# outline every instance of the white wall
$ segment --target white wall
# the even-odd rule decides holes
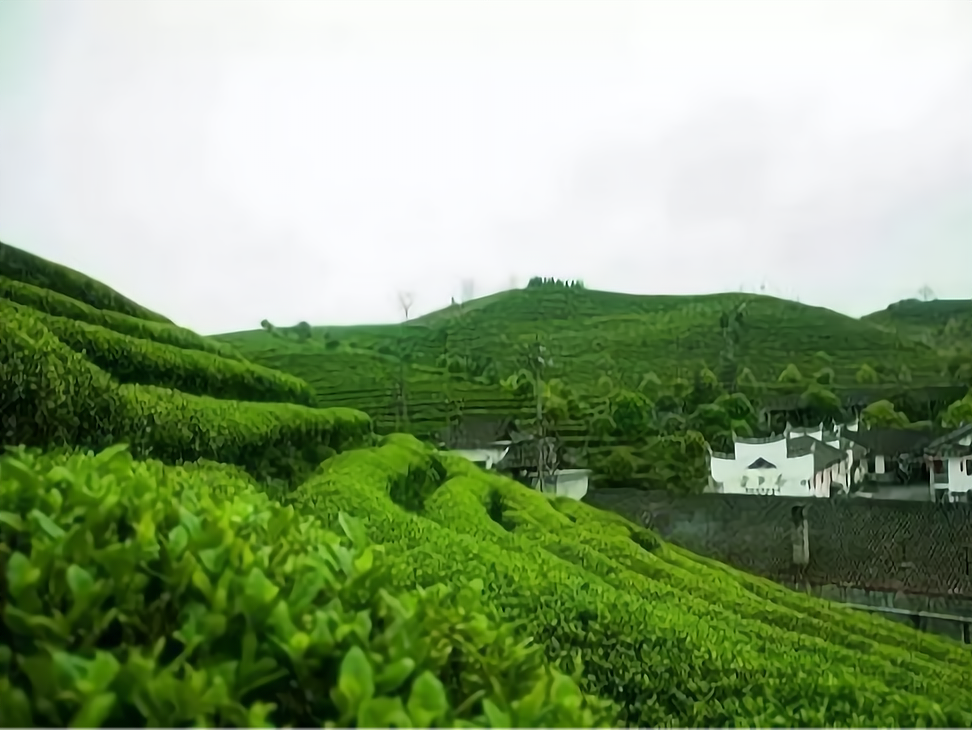
[[[784,451],[782,459],[778,454],[765,453],[761,455],[750,453],[740,457],[739,450],[749,450],[760,445],[736,444],[737,454],[736,459],[711,458],[710,471],[713,480],[722,484],[721,488],[717,487],[722,493],[751,494],[772,494],[782,496],[829,496],[830,476],[814,481],[814,455],[810,454],[789,459],[785,458],[785,442],[780,442]],[[776,469],[747,469],[760,456],[767,461],[776,465]],[[773,448],[778,444],[765,444]]]
[[[950,493],[964,495],[967,490],[972,489],[972,475],[967,473],[969,464],[972,464],[972,457],[950,457],[947,461],[948,482],[947,486]]]
[[[551,495],[566,497],[578,500],[582,499],[588,492],[590,471],[585,469],[564,469],[556,472],[553,476],[548,478],[542,489],[543,493]]]
[[[475,463],[483,465],[485,469],[490,469],[508,453],[510,447],[508,445],[488,448],[476,449],[457,449],[450,452],[462,456]]]

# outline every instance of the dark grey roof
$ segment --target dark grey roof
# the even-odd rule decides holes
[[[935,454],[963,455],[972,454],[972,446],[959,444],[958,441],[968,436],[972,435],[972,424],[966,424],[947,433],[929,442],[925,448],[925,453],[930,455]]]
[[[862,429],[856,432],[850,431],[845,432],[845,438],[865,448],[868,452],[881,455],[918,454],[932,441],[932,435],[921,431],[910,429],[898,429],[876,428],[874,429]]]
[[[486,447],[499,441],[512,440],[510,435],[512,419],[506,418],[467,416],[458,423],[439,432],[439,438],[448,449],[470,449]]]
[[[535,469],[538,462],[538,446],[536,437],[528,437],[512,444],[503,459],[497,463],[497,468],[502,470],[523,469]],[[544,441],[548,449],[555,447],[556,443],[552,437],[546,437]]]
[[[788,440],[787,445],[787,454],[789,458],[804,456],[811,453],[814,455],[814,471],[819,471],[839,462],[846,458],[846,452],[830,446],[822,441],[813,438],[809,436],[799,436]]]
[[[774,465],[761,457],[759,457],[751,464],[747,468],[751,469],[764,468],[773,469],[778,468]]]

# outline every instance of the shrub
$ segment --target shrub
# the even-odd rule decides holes
[[[295,405],[225,401],[149,386],[116,384],[110,376],[62,343],[34,317],[24,311],[13,311],[4,320],[0,342],[0,402],[5,403],[0,422],[1,443],[42,447],[77,446],[99,449],[123,440],[130,443],[136,456],[151,456],[172,463],[202,458],[240,465],[257,474],[293,480],[333,452],[364,443],[370,438],[371,422],[367,415],[350,409],[313,409]]]
[[[386,550],[391,578],[397,587],[483,580],[486,600],[508,619],[523,622],[523,634],[544,647],[549,660],[583,666],[583,690],[616,702],[622,723],[643,726],[938,724],[969,722],[972,718],[960,697],[972,667],[972,656],[953,643],[886,622],[835,610],[832,620],[814,620],[811,614],[829,605],[817,600],[807,614],[763,600],[713,567],[684,565],[647,531],[579,504],[550,500],[511,481],[479,471],[460,457],[436,454],[412,439],[394,438],[377,447],[335,457],[292,495],[295,511],[311,511],[330,524],[344,511],[356,513]],[[392,496],[402,490],[423,497],[406,505]],[[862,621],[872,627],[870,633],[859,630]],[[937,664],[930,654],[950,658]]]
[[[186,393],[248,401],[311,404],[314,397],[310,386],[295,377],[249,363],[224,359],[212,354],[170,346],[121,334],[105,328],[35,311],[0,299],[0,316],[11,317],[18,315],[32,317],[49,330],[62,342],[121,382],[172,388]]]
[[[141,306],[107,286],[67,267],[57,264],[14,247],[0,242],[0,271],[8,278],[65,295],[101,310],[110,310],[144,320],[172,324],[166,318]]]
[[[201,336],[187,329],[170,324],[147,320],[109,310],[98,309],[88,304],[59,293],[0,276],[0,297],[24,305],[41,312],[103,327],[125,335],[186,349],[207,352],[230,359],[243,360],[241,356],[230,347]]]
[[[98,455],[49,457],[23,452],[0,459],[0,587],[6,603],[0,627],[0,701],[6,726],[366,726],[593,726],[610,720],[608,704],[583,696],[573,679],[546,664],[540,648],[527,646],[515,634],[515,624],[500,621],[480,597],[481,583],[421,588],[398,594],[386,590],[383,548],[371,544],[355,519],[339,514],[343,536],[330,532],[310,514],[299,514],[267,498],[252,481],[219,467],[178,468],[134,461],[117,446]]]

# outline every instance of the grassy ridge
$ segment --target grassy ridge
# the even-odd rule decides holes
[[[405,428],[421,436],[439,430],[458,412],[523,417],[535,405],[500,388],[501,379],[529,366],[524,351],[538,341],[548,352],[544,378],[561,380],[583,397],[600,391],[603,375],[622,387],[637,388],[650,373],[667,383],[682,378],[690,381],[706,366],[723,378],[728,363],[735,372],[750,369],[768,399],[776,392],[798,399],[775,381],[791,363],[807,378],[825,368],[833,371],[832,389],[859,397],[864,389],[878,400],[952,381],[956,372],[936,349],[869,323],[823,309],[763,296],[736,294],[694,296],[638,296],[563,287],[541,287],[505,292],[398,325],[314,328],[304,341],[285,332],[252,331],[217,337],[255,361],[300,377],[311,384],[321,404],[353,404],[368,411],[382,433]],[[745,305],[744,316],[730,348],[723,325],[723,315]],[[876,369],[879,383],[858,384],[861,367],[866,364]],[[448,374],[448,361],[455,356],[473,365]]]
[[[951,642],[788,592],[789,606],[766,601],[723,570],[668,547],[644,530],[575,502],[551,500],[504,479],[479,472],[460,459],[434,453],[409,438],[393,437],[371,452],[353,452],[331,460],[320,477],[310,479],[293,495],[294,503],[328,520],[353,510],[397,558],[394,574],[400,585],[483,579],[487,597],[503,615],[522,619],[552,660],[582,659],[588,688],[620,704],[624,722],[641,726],[720,726],[744,720],[754,725],[889,724],[926,714],[929,722],[967,721],[962,703],[953,696],[972,670],[972,655]],[[348,491],[350,481],[362,486]]]
[[[109,374],[59,339],[46,325],[43,314],[8,304],[0,326],[0,402],[4,402],[0,432],[4,443],[41,447],[72,446],[101,449],[120,441],[128,442],[137,456],[154,456],[172,464],[202,458],[243,466],[257,474],[292,480],[334,451],[365,441],[371,434],[371,421],[363,412],[347,409],[316,409],[285,403],[259,403],[218,399],[150,385],[117,382]],[[125,350],[113,350],[112,356],[124,362]],[[221,375],[215,368],[211,374],[215,383]]]
[[[4,243],[0,242],[0,272],[7,278],[64,295],[98,309],[116,312],[152,322],[171,324],[169,320],[125,297],[109,287],[79,272]]]
[[[39,322],[63,343],[121,382],[170,388],[192,394],[235,400],[271,402],[290,402],[308,405],[314,400],[310,386],[298,379],[251,363],[225,359],[213,354],[184,349],[120,334],[106,328],[57,316],[52,316],[0,299],[0,315],[13,319],[19,315]]]
[[[231,348],[175,325],[143,319],[114,311],[100,309],[65,295],[29,284],[0,276],[0,297],[50,315],[65,317],[72,320],[102,327],[123,334],[185,349],[206,352],[230,359],[243,360],[241,356]]]
[[[884,310],[867,315],[863,320],[898,334],[929,345],[946,352],[972,352],[972,300],[941,300],[921,301],[912,299],[894,303]]]
[[[341,341],[358,348],[381,348],[391,355],[404,351],[412,365],[433,366],[444,353],[468,354],[497,363],[501,370],[513,372],[523,366],[518,347],[539,338],[548,349],[555,366],[578,388],[590,387],[604,371],[604,361],[635,378],[652,371],[664,380],[690,374],[705,365],[715,370],[727,347],[719,322],[722,314],[746,301],[746,314],[734,355],[739,368],[748,367],[760,381],[773,382],[789,363],[808,373],[821,368],[817,353],[828,353],[837,380],[852,383],[861,365],[878,363],[891,371],[906,366],[915,382],[942,382],[944,362],[932,348],[888,332],[872,324],[828,310],[764,296],[732,294],[691,297],[641,296],[582,290],[523,289],[492,296],[489,302],[450,316],[420,319],[404,327],[349,328]],[[308,343],[299,357],[299,345],[259,330],[219,337],[259,363],[273,361],[275,366],[303,377],[326,365],[327,352]],[[366,373],[378,367],[363,355],[358,370]]]

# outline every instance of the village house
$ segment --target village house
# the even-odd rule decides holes
[[[842,427],[842,435],[848,440],[865,450],[867,456],[861,461],[865,468],[865,479],[869,482],[891,484],[925,480],[915,475],[915,468],[921,466],[923,448],[931,442],[933,437],[926,432],[912,429],[871,428],[864,429]]]
[[[927,466],[930,495],[933,500],[944,502],[965,502],[972,503],[972,424],[967,424],[948,433],[928,443],[923,454]]]
[[[848,494],[853,484],[864,476],[860,461],[864,453],[837,433],[824,431],[823,425],[813,429],[787,428],[783,434],[771,437],[746,439],[735,437],[733,454],[710,452],[710,491],[721,493],[827,498],[834,494]]]
[[[485,469],[497,471],[550,495],[581,499],[588,491],[591,472],[587,469],[571,468],[552,468],[544,477],[541,485],[538,473],[538,465],[542,446],[544,464],[559,465],[562,460],[557,455],[558,446],[554,438],[547,437],[542,440],[518,430],[510,419],[501,419],[482,417],[466,417],[458,424],[444,430],[440,434],[439,445],[470,460]]]
[[[506,456],[514,442],[513,435],[513,424],[511,419],[488,417],[467,417],[439,432],[438,446],[463,456],[478,465],[486,469],[491,469]]]

